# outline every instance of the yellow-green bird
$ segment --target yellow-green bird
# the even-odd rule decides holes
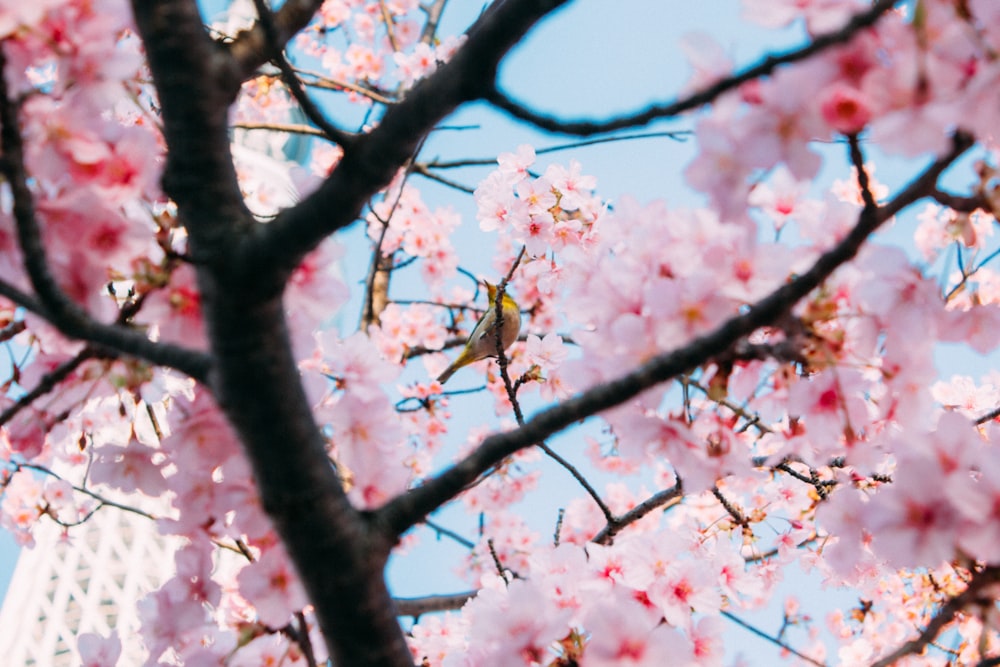
[[[443,384],[460,368],[483,359],[496,356],[496,301],[497,287],[485,281],[489,303],[487,309],[472,331],[461,353],[436,379]],[[503,349],[507,349],[517,338],[520,332],[521,322],[519,307],[512,297],[505,291],[502,300],[502,323],[501,340]]]

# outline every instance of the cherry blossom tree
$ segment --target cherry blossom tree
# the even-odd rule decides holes
[[[552,116],[500,87],[497,73],[512,50],[566,0],[494,0],[461,35],[438,34],[446,0],[254,0],[245,19],[209,25],[194,0],[39,0],[0,4],[1,296],[4,338],[15,350],[0,416],[5,467],[0,522],[28,547],[38,521],[56,521],[71,536],[94,512],[139,511],[180,542],[173,576],[138,604],[149,665],[715,665],[724,663],[726,627],[775,602],[780,579],[797,567],[855,593],[857,604],[828,615],[833,644],[813,633],[769,638],[801,664],[998,664],[997,601],[1000,591],[1000,376],[988,370],[981,380],[941,373],[933,361],[941,342],[985,356],[1000,342],[1000,292],[992,233],[998,208],[995,131],[1000,124],[1000,6],[990,0],[742,0],[743,20],[771,29],[800,26],[802,45],[738,68],[704,33],[680,44],[694,75],[671,101],[600,120]],[[671,118],[688,128],[696,156],[676,172],[707,203],[696,210],[606,197],[579,158],[543,160],[543,146],[509,146],[477,184],[462,184],[447,171],[477,161],[432,159],[421,153],[428,135],[476,102],[546,132],[577,137],[578,147]],[[434,380],[487,307],[478,277],[517,298],[525,325],[518,341],[492,359],[477,361],[446,388]],[[393,598],[385,579],[386,564],[435,534],[463,554],[462,587],[423,598]],[[573,481],[575,492],[548,520],[548,537],[533,529],[550,462]],[[358,285],[337,274],[346,231],[361,220],[371,267]],[[290,136],[308,140],[308,158],[294,168],[253,151],[253,136],[281,148]],[[84,664],[115,664],[122,638],[88,635],[78,648]],[[428,182],[475,202],[475,221],[424,198]],[[906,157],[906,183],[891,189],[874,180],[875,157]],[[871,237],[908,211],[915,253]],[[464,535],[435,520],[448,507],[477,516],[478,531]],[[332,322],[353,296],[363,312],[355,330]],[[805,624],[797,600],[784,602],[785,627]],[[473,226],[474,244],[455,240]],[[465,267],[490,262],[477,277]]]

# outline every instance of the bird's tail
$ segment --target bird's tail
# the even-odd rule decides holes
[[[437,378],[437,381],[442,384],[443,384],[455,373],[458,368],[456,364],[453,363],[446,368]]]

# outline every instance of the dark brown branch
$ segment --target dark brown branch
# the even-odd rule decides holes
[[[239,122],[232,125],[233,128],[246,130],[263,130],[321,137],[326,137],[326,134],[320,129],[310,126],[301,124],[268,123],[256,122]]]
[[[674,117],[712,102],[724,93],[733,90],[750,81],[769,75],[780,66],[804,60],[835,45],[846,43],[857,33],[872,26],[884,14],[898,4],[899,0],[877,0],[869,10],[856,15],[840,30],[815,37],[804,47],[779,55],[769,55],[757,64],[723,79],[687,97],[662,105],[654,105],[634,114],[601,121],[567,121],[529,109],[495,88],[487,95],[486,100],[516,118],[550,132],[583,136],[587,136],[646,125],[654,120]]]
[[[2,166],[13,196],[13,211],[25,269],[38,297],[31,297],[7,284],[3,284],[3,295],[43,316],[64,335],[156,364],[174,368],[202,381],[207,375],[211,363],[209,355],[175,345],[150,341],[142,332],[96,321],[65,294],[50,271],[25,167],[23,141],[21,136],[17,105],[10,99],[5,76],[0,76],[0,145],[5,158]],[[0,73],[6,66],[6,56],[0,49]]]
[[[27,329],[26,324],[23,320],[16,320],[11,322],[0,330],[0,342],[7,342]]]
[[[90,347],[85,347],[84,349],[43,376],[35,387],[18,398],[16,402],[0,413],[0,425],[4,425],[20,412],[31,405],[42,396],[49,393],[76,371],[85,362],[99,356],[96,350]]]
[[[259,20],[253,27],[238,34],[234,40],[226,45],[233,59],[235,66],[232,71],[233,83],[237,86],[252,75],[258,68],[269,60],[266,30]],[[271,43],[285,44],[298,32],[308,25],[314,15],[322,4],[322,0],[287,0],[274,14],[274,38]]]
[[[856,134],[848,135],[849,157],[855,169],[858,185],[866,211],[873,211],[877,209],[877,204],[870,187],[870,179],[865,166],[865,162],[858,138]]]
[[[356,667],[398,667],[413,665],[385,583],[384,567],[394,541],[370,526],[348,500],[342,482],[326,451],[327,441],[315,422],[291,346],[282,297],[286,279],[294,265],[277,267],[266,261],[251,265],[242,249],[274,224],[260,225],[245,207],[230,154],[228,107],[237,92],[231,73],[231,54],[206,35],[195,0],[163,0],[155,3],[133,0],[133,10],[160,99],[168,156],[163,187],[177,202],[179,218],[189,233],[190,256],[198,274],[198,284],[214,365],[206,385],[238,434],[253,471],[261,503],[293,561],[315,611],[317,621],[334,663]]]
[[[394,601],[398,615],[416,618],[426,613],[438,612],[459,609],[467,602],[478,594],[477,590],[444,595],[434,595],[412,598],[395,598]]]
[[[744,529],[749,528],[750,522],[744,513],[728,499],[722,493],[717,486],[713,486],[712,491],[713,495],[723,507],[737,525]]]
[[[48,320],[49,316],[47,309],[35,297],[24,292],[10,283],[0,280],[0,296],[4,297],[16,305],[24,308],[27,310]]]
[[[521,449],[530,446],[583,419],[625,402],[647,389],[697,367],[728,349],[736,341],[763,326],[773,324],[839,267],[853,258],[871,233],[900,210],[928,193],[944,170],[972,145],[972,137],[960,132],[954,138],[951,152],[935,161],[895,197],[880,208],[865,207],[855,227],[842,241],[822,255],[809,270],[780,287],[748,309],[744,314],[732,318],[713,331],[674,351],[660,355],[620,378],[592,388],[561,403],[542,411],[518,429],[488,436],[476,450],[437,476],[388,503],[378,513],[385,524],[399,535],[456,495],[494,465]]]
[[[935,201],[944,206],[962,213],[972,213],[978,210],[990,212],[990,204],[982,194],[978,194],[971,196],[962,196],[949,193],[937,188],[935,188],[931,195]]]
[[[606,525],[591,541],[598,544],[610,544],[621,530],[644,517],[651,512],[658,508],[672,506],[681,500],[683,496],[682,485],[678,483],[673,487],[659,492],[637,505],[627,512]]]
[[[830,479],[824,480],[820,479],[817,472],[810,467],[809,470],[810,474],[807,476],[791,467],[790,463],[786,461],[776,465],[773,469],[781,471],[800,481],[812,485],[820,499],[826,499],[830,493],[830,489],[838,485],[838,481]]]
[[[1000,415],[1000,407],[998,407],[985,414],[981,416],[975,420],[975,424],[980,425],[998,418]]]

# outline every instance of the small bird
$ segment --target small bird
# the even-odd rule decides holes
[[[489,303],[487,309],[472,331],[461,353],[438,377],[437,381],[443,384],[460,368],[485,358],[497,356],[496,343],[496,299],[497,287],[485,281]],[[521,322],[519,307],[512,297],[505,291],[502,300],[502,323],[501,340],[503,349],[507,349],[517,338],[520,332]]]

